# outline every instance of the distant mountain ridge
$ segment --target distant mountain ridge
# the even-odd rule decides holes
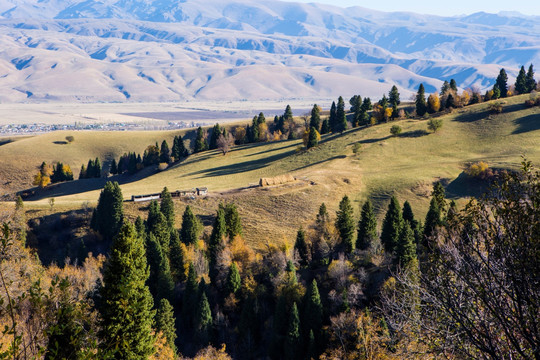
[[[4,0],[0,5],[0,101],[64,100],[87,101],[170,101],[182,99],[254,99],[335,97],[337,93],[347,96],[358,93],[367,96],[381,96],[394,82],[407,97],[423,82],[428,91],[436,91],[442,80],[454,78],[462,88],[473,86],[484,88],[491,86],[500,68],[504,66],[512,77],[520,65],[540,64],[540,17],[506,13],[495,14],[481,13],[457,17],[442,17],[405,13],[387,13],[356,7],[345,9],[328,5],[252,0],[221,1],[117,0]]]

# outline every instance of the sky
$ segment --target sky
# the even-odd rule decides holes
[[[356,6],[366,7],[370,9],[390,12],[393,11],[407,11],[424,14],[432,14],[444,16],[449,16],[466,14],[470,14],[481,11],[492,13],[497,13],[501,11],[517,11],[527,15],[540,15],[540,0],[534,0],[515,1],[509,0],[453,0],[449,1],[433,0],[429,1],[425,0],[384,0],[380,1],[368,0],[285,0],[287,1],[302,2],[306,3],[313,2],[324,3],[343,7]]]

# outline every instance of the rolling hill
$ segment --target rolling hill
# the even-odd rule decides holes
[[[423,217],[429,204],[430,193],[433,181],[442,181],[449,197],[462,203],[467,197],[480,194],[483,186],[462,174],[467,163],[485,161],[493,168],[517,169],[523,155],[536,164],[540,164],[540,107],[527,108],[522,104],[528,95],[506,98],[503,114],[490,116],[487,103],[474,105],[440,116],[445,125],[437,133],[426,133],[426,120],[402,120],[366,128],[350,129],[342,135],[324,135],[319,147],[306,151],[297,151],[302,141],[294,140],[238,146],[225,156],[213,150],[193,155],[163,172],[154,173],[150,170],[134,176],[117,176],[109,179],[120,181],[124,197],[128,199],[133,195],[160,192],[166,185],[171,191],[207,186],[211,194],[205,199],[188,200],[200,215],[211,216],[220,201],[233,201],[238,204],[250,238],[255,242],[287,238],[291,240],[298,226],[311,222],[321,202],[325,202],[331,210],[335,210],[341,197],[346,194],[353,198],[357,214],[361,202],[368,197],[374,200],[378,213],[381,217],[390,196],[395,193],[401,201],[409,200],[418,216]],[[73,143],[68,145],[55,144],[68,133],[56,132],[20,140],[0,146],[0,166],[2,178],[12,182],[11,191],[17,182],[27,185],[41,161],[62,161],[71,165],[77,174],[81,164],[86,163],[89,158],[100,157],[105,164],[126,151],[142,152],[147,145],[165,139],[169,140],[180,132],[122,132],[111,133],[77,132]],[[97,179],[71,182],[52,187],[25,204],[39,212],[48,211],[48,198],[54,198],[57,211],[81,208],[86,203],[94,204],[106,179]],[[243,189],[262,178],[290,173],[301,180],[283,186]],[[130,216],[135,216],[146,204],[125,203]],[[391,138],[389,128],[397,123],[404,129],[401,136]],[[178,222],[186,202],[176,202]],[[39,159],[35,154],[35,148],[41,149]]]
[[[265,99],[333,97],[337,92],[348,97],[360,92],[363,96],[379,97],[396,83],[403,96],[409,96],[423,82],[428,92],[436,91],[444,80],[455,78],[461,88],[475,86],[482,88],[490,87],[500,68],[504,65],[512,78],[521,64],[540,63],[540,23],[538,17],[515,14],[494,14],[480,13],[458,17],[441,17],[407,13],[383,13],[359,7],[345,9],[326,5],[252,0],[220,1],[120,0],[41,0],[6,0],[0,6],[0,102],[52,101],[109,102],[140,101],[173,101],[194,99]]]

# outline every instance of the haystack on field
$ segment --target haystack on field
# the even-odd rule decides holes
[[[540,107],[524,107],[525,95],[505,99],[503,114],[491,115],[488,111],[488,103],[473,105],[441,116],[443,127],[435,133],[427,132],[427,120],[409,119],[349,130],[340,135],[323,135],[320,145],[307,151],[301,150],[302,140],[290,140],[234,146],[225,156],[216,150],[195,154],[161,172],[146,170],[133,176],[121,175],[108,178],[120,182],[124,198],[129,200],[132,195],[158,193],[166,186],[171,191],[208,186],[209,196],[193,199],[175,200],[177,225],[181,225],[181,214],[188,203],[204,219],[212,219],[219,202],[236,202],[243,220],[246,238],[255,247],[261,247],[268,241],[292,241],[299,226],[309,226],[314,220],[318,207],[325,202],[331,214],[335,215],[339,201],[346,193],[352,199],[356,218],[363,200],[372,199],[379,217],[383,215],[391,195],[396,195],[401,202],[409,200],[417,217],[423,218],[427,212],[432,184],[441,180],[449,197],[463,204],[469,196],[477,195],[483,188],[462,173],[467,164],[482,161],[497,169],[517,169],[524,156],[538,166],[540,162]],[[11,194],[29,187],[32,176],[41,162],[61,161],[70,165],[77,177],[78,169],[91,158],[99,157],[106,166],[115,158],[128,151],[142,152],[147,145],[166,140],[171,144],[173,137],[184,131],[163,131],[159,132],[75,132],[75,142],[65,145],[55,144],[66,136],[66,132],[55,132],[23,139],[0,146],[0,191]],[[54,211],[67,211],[96,204],[101,188],[107,179],[90,179],[54,185],[24,202],[30,216],[37,217],[51,210],[49,199],[55,198]],[[126,213],[131,218],[144,214],[147,204],[126,203]],[[310,180],[286,183],[279,185],[248,188],[250,184],[257,184],[263,178],[275,179],[274,184],[293,178]],[[391,136],[390,129],[396,123],[404,130],[398,138]],[[14,206],[8,202],[1,206]]]

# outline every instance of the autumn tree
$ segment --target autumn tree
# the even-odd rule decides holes
[[[115,349],[115,358],[124,359],[147,359],[153,352],[153,329],[154,318],[153,301],[149,290],[146,284],[149,274],[143,241],[138,237],[133,224],[126,223],[121,229],[112,244],[110,255],[103,272],[103,286],[100,291],[102,302],[100,307],[103,347]]]
[[[431,114],[432,114],[439,111],[441,106],[440,105],[440,101],[439,96],[435,93],[429,95],[427,105],[427,112]]]

